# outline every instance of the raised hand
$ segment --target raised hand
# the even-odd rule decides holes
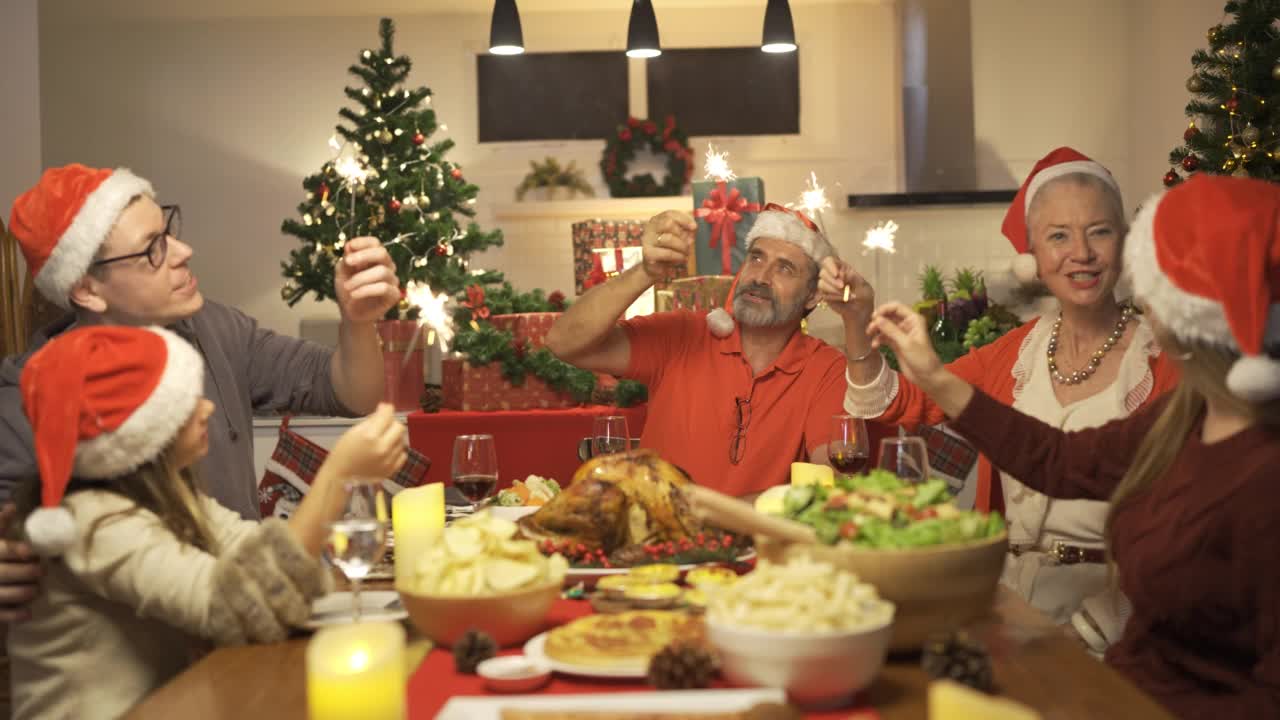
[[[365,237],[353,238],[345,244],[344,253],[335,270],[335,293],[342,317],[347,321],[357,323],[369,323],[381,319],[387,311],[399,302],[400,290],[394,264],[388,252],[375,237]]]
[[[668,278],[675,272],[686,266],[688,255],[693,246],[696,230],[696,223],[690,214],[679,211],[666,211],[650,219],[646,225],[642,239],[643,267],[646,274],[654,281]]]
[[[818,288],[818,299],[847,320],[856,320],[865,324],[874,310],[875,289],[856,271],[852,265],[836,257],[828,257],[823,260],[820,268]]]
[[[872,346],[876,348],[886,345],[892,349],[897,358],[900,371],[911,382],[923,388],[943,367],[941,361],[933,347],[926,320],[918,313],[901,303],[889,302],[874,311],[867,333],[872,337]]]
[[[395,474],[407,461],[405,427],[395,419],[393,407],[390,403],[380,403],[374,413],[355,425],[341,436],[334,446],[325,464],[332,463],[339,478],[359,477],[387,478]]]

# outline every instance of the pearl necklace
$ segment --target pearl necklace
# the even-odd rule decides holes
[[[1092,376],[1105,356],[1123,337],[1126,326],[1133,317],[1135,308],[1130,304],[1126,304],[1121,307],[1121,316],[1113,332],[1102,345],[1100,349],[1094,352],[1085,368],[1065,376],[1059,371],[1055,356],[1058,348],[1058,342],[1062,319],[1061,312],[1053,327],[1047,349],[1048,367],[1052,377],[1058,383],[1068,385],[1074,385],[1082,383]]]

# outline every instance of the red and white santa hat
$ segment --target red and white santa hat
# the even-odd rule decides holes
[[[802,212],[769,202],[757,216],[745,239],[748,248],[760,237],[780,239],[796,245],[819,266],[825,258],[837,255],[833,247],[814,221]],[[735,322],[731,313],[734,295],[740,274],[734,280],[724,307],[713,309],[707,316],[707,322],[712,335],[723,338],[731,335],[735,327]]]
[[[61,502],[70,478],[105,479],[123,475],[156,458],[189,419],[203,391],[204,363],[195,348],[172,332],[156,327],[103,326],[81,327],[58,336],[32,355],[22,371],[20,385],[24,406],[33,430],[35,452],[41,480],[41,507],[31,514],[24,525],[29,540],[40,555],[58,556],[76,540],[75,522]]]
[[[1147,304],[1163,326],[1181,340],[1202,342],[1237,350],[1242,356],[1230,370],[1225,381],[1233,394],[1255,404],[1280,397],[1280,360],[1270,353],[1280,352],[1280,186],[1259,180],[1199,175],[1144,203],[1131,228],[1124,247],[1125,268],[1132,278],[1135,294]]]
[[[65,309],[70,309],[70,290],[88,271],[96,254],[125,208],[138,196],[154,196],[152,186],[126,169],[96,169],[77,164],[46,170],[38,183],[14,202],[10,218],[10,228],[20,244],[36,286],[47,299]]]
[[[1081,173],[1098,177],[1110,186],[1119,194],[1119,187],[1112,175],[1105,167],[1071,147],[1061,147],[1054,150],[1037,162],[1023,182],[1007,212],[1001,230],[1019,254],[1013,262],[1013,274],[1024,283],[1032,282],[1036,276],[1035,258],[1029,253],[1027,215],[1036,193],[1052,180],[1071,174]]]

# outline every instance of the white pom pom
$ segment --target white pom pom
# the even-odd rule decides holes
[[[723,338],[732,334],[735,326],[735,322],[732,316],[722,307],[718,307],[707,314],[706,318],[711,334],[716,337]]]
[[[74,519],[69,511],[63,507],[38,508],[26,519],[25,528],[27,537],[34,550],[41,556],[52,557],[60,555],[74,543],[78,533]]]
[[[1024,284],[1032,284],[1038,277],[1037,265],[1034,256],[1029,253],[1020,253],[1012,262],[1012,273],[1018,281]]]
[[[1228,373],[1226,383],[1230,391],[1238,397],[1252,403],[1261,403],[1280,397],[1280,361],[1266,356],[1243,356],[1235,362]]]

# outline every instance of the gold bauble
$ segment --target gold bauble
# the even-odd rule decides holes
[[[417,201],[420,207],[429,207],[431,203],[430,197],[424,193],[419,195]]]
[[[280,293],[282,300],[287,301],[293,298],[297,292],[297,288],[290,282],[286,282],[282,287]]]
[[[1278,64],[1274,65],[1271,74],[1273,79],[1280,81],[1280,63],[1276,63]]]
[[[1232,173],[1232,176],[1238,178],[1247,178],[1251,176],[1248,171],[1245,167],[1241,166],[1235,169]]]
[[[1186,83],[1186,89],[1192,93],[1200,93],[1204,91],[1205,85],[1202,79],[1198,75],[1194,74],[1189,77]]]
[[[1250,124],[1241,132],[1240,137],[1244,144],[1249,145],[1254,145],[1260,138],[1261,133],[1258,128]]]
[[[1239,159],[1244,155],[1245,147],[1238,143],[1233,142],[1229,144],[1228,149],[1233,157]]]
[[[398,303],[398,309],[403,312],[409,310],[411,306],[409,300],[406,298],[401,298]]]
[[[384,127],[383,129],[378,132],[377,137],[378,141],[383,144],[388,144],[393,141],[394,137],[392,133]]]

